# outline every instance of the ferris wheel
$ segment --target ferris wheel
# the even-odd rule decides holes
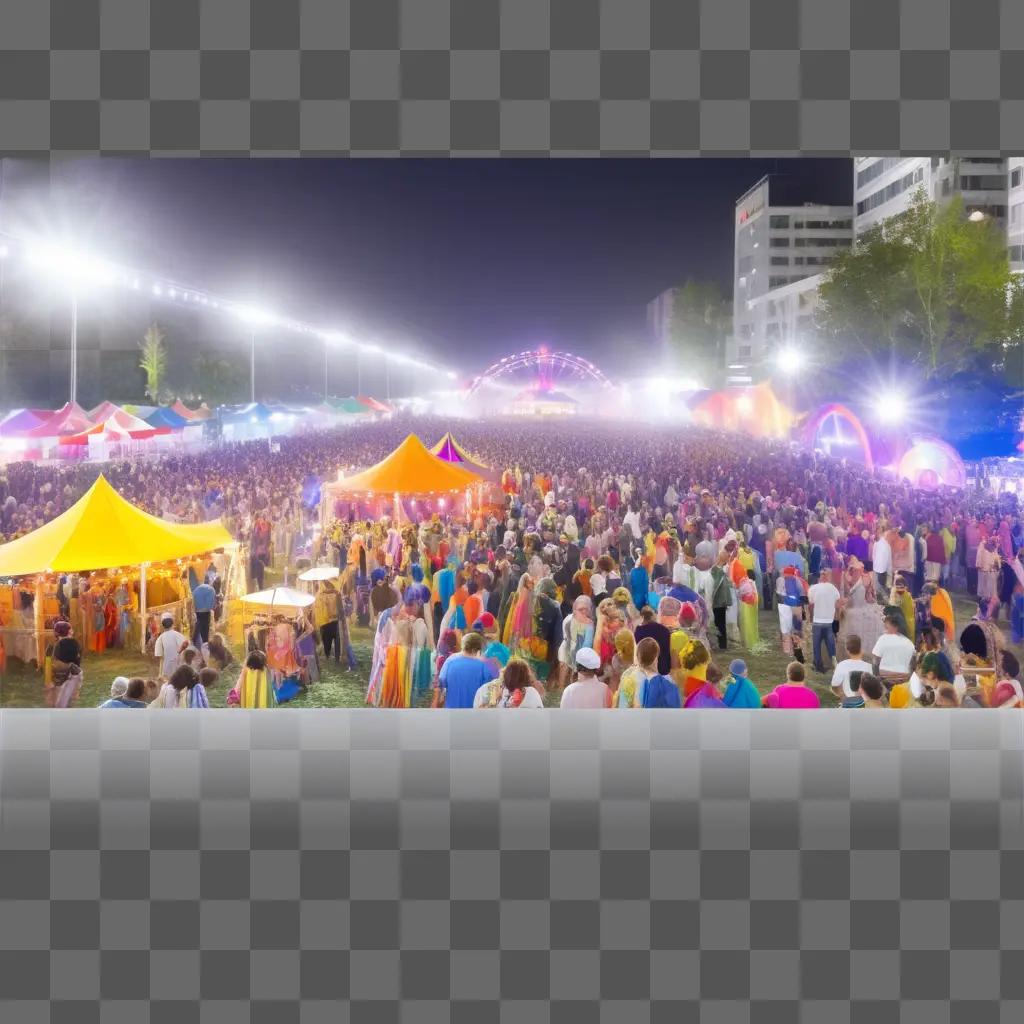
[[[565,351],[552,351],[543,346],[533,350],[528,350],[506,357],[490,366],[470,383],[468,392],[472,393],[489,384],[500,381],[503,377],[523,374],[533,376],[533,388],[544,393],[575,384],[597,385],[602,388],[612,388],[611,382],[594,364],[583,358]]]

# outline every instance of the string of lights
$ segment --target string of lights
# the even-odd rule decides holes
[[[0,231],[0,259],[21,259],[36,272],[63,280],[71,289],[121,287],[136,293],[149,292],[154,299],[218,311],[234,316],[251,327],[269,327],[315,338],[328,347],[350,347],[361,354],[372,355],[394,364],[445,374],[451,381],[458,378],[456,371],[375,343],[358,341],[343,331],[327,329],[317,325],[215,294],[208,290],[160,275],[137,270],[113,263],[94,254],[67,244],[19,238]]]

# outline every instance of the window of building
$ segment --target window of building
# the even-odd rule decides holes
[[[1024,262],[1024,245],[1018,245],[1009,246],[1009,257],[1010,261],[1015,263]]]
[[[773,266],[789,266],[789,257],[785,256],[772,256],[769,263]]]
[[[857,212],[859,216],[884,204],[923,181],[923,168],[919,166],[916,170],[893,182],[857,203]]]
[[[1024,223],[1024,201],[1013,205],[1010,210],[1010,217],[1009,221],[1011,226],[1019,226]]]
[[[965,191],[1000,191],[1005,188],[1005,178],[1000,175],[962,175],[960,179],[961,189]]]
[[[770,248],[788,248],[790,245],[790,239],[787,237],[774,237],[770,239]]]
[[[793,257],[793,265],[800,266],[804,265],[805,259],[803,256]]]
[[[790,225],[790,219],[789,215],[771,215],[769,219],[769,227],[773,229],[788,229]]]
[[[786,276],[774,276],[769,278],[769,288],[774,289],[785,285],[790,282]]]
[[[902,158],[883,158],[876,161],[868,167],[858,172],[857,177],[857,188],[860,188],[874,180],[899,163]]]
[[[1011,171],[1010,182],[1011,187],[1014,188],[1019,187],[1024,179],[1024,168],[1016,167]]]

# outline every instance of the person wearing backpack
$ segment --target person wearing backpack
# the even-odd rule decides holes
[[[778,598],[778,612],[783,651],[787,655],[794,653],[794,648],[799,652],[798,661],[802,656],[803,606],[807,603],[807,586],[794,566],[789,565],[785,567],[777,582],[776,591]]]

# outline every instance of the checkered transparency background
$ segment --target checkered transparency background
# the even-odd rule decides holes
[[[1024,1018],[1024,824],[1022,820],[1022,719],[1016,714],[949,712],[559,712],[303,711],[125,714],[73,711],[0,711],[0,1020],[14,1024],[321,1022],[778,1022],[1018,1022]]]
[[[507,714],[280,710],[183,715],[0,711],[0,1022],[15,1024],[335,1024],[568,1022],[998,1024],[1024,1020],[1024,727],[1017,715],[908,712],[898,715],[739,712]],[[1000,152],[1024,151],[1024,2],[1004,0],[151,0],[0,0],[0,153],[43,155],[695,155]]]
[[[322,154],[821,154],[1021,150],[1024,146],[1024,6],[1021,0],[149,0],[0,0],[0,148],[9,153],[119,153],[201,155]]]

